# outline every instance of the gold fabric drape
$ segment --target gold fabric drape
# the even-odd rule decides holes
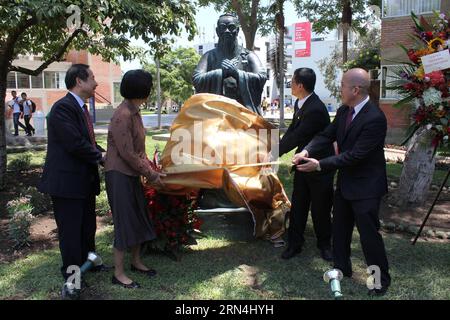
[[[170,129],[170,139],[167,143],[161,157],[162,171],[168,175],[162,179],[165,184],[163,192],[175,194],[182,194],[202,188],[211,189],[223,189],[228,197],[235,205],[247,208],[252,215],[254,223],[254,236],[259,237],[265,237],[272,240],[279,238],[285,231],[284,225],[285,215],[290,207],[290,202],[279,179],[270,167],[261,164],[271,147],[271,137],[278,138],[278,131],[272,132],[275,128],[261,117],[245,108],[236,101],[219,95],[211,94],[196,94],[189,98],[184,104]]]

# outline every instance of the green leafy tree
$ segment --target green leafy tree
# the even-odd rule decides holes
[[[177,49],[166,52],[160,59],[160,72],[161,84],[162,98],[166,100],[170,98],[178,103],[181,103],[188,99],[194,92],[192,81],[192,74],[200,59],[200,55],[192,48],[179,48]],[[156,64],[153,62],[144,62],[144,68],[154,75],[156,74]],[[156,99],[153,92],[151,99]]]
[[[344,64],[347,60],[348,54],[347,54],[349,30],[353,30],[358,33],[364,35],[366,31],[367,22],[371,16],[379,14],[381,6],[381,0],[293,0],[294,5],[299,16],[306,16],[313,24],[313,30],[318,33],[325,33],[339,28],[343,33],[343,44],[342,53]]]
[[[142,38],[153,49],[158,48],[158,52],[164,52],[170,45],[171,41],[169,37],[179,35],[184,27],[192,39],[196,32],[194,5],[188,0],[138,0],[134,1],[122,0],[107,1],[103,0],[54,0],[50,1],[32,0],[15,0],[13,1],[1,1],[0,12],[0,102],[0,160],[0,189],[4,187],[6,168],[6,147],[4,114],[7,79],[7,74],[11,71],[16,71],[31,75],[39,75],[50,63],[64,59],[64,54],[70,49],[87,49],[90,53],[100,55],[107,61],[114,60],[121,56],[126,60],[134,58],[139,52],[131,45],[131,38]],[[13,65],[13,60],[20,54],[42,54],[42,65],[35,70],[31,70]]]
[[[381,41],[379,28],[371,28],[365,35],[358,38],[355,43],[355,47],[349,50],[348,54],[350,58],[346,63],[343,63],[342,51],[337,45],[332,51],[329,56],[319,60],[318,62],[319,68],[324,78],[325,85],[333,97],[340,101],[340,88],[339,81],[336,81],[342,73],[352,68],[362,68],[368,71],[375,69],[379,69],[380,65],[380,45]]]
[[[260,4],[261,0],[250,0],[252,1],[244,0],[199,0],[199,5],[204,6],[213,5],[217,12],[230,13],[236,13],[242,31],[245,37],[246,43],[246,48],[250,50],[254,50],[254,42],[259,26],[264,24],[265,19],[268,8]]]

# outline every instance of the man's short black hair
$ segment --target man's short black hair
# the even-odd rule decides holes
[[[67,70],[66,74],[65,79],[66,88],[70,90],[76,86],[76,78],[78,78],[84,81],[86,81],[89,75],[87,71],[89,69],[89,65],[83,64],[74,64]]]
[[[27,96],[27,95],[24,91],[23,93],[22,91],[21,96],[23,95]]]
[[[308,68],[297,68],[294,73],[294,77],[295,83],[300,84],[302,84],[306,91],[310,93],[314,91],[316,81],[316,77],[315,73],[312,69]]]
[[[17,91],[16,90],[12,90],[11,93],[12,94],[13,93],[17,93]]]
[[[147,71],[140,69],[135,70],[131,70],[125,73],[122,79],[120,87],[120,93],[124,98],[129,99],[146,99],[150,94],[152,87],[152,78],[151,74]]]

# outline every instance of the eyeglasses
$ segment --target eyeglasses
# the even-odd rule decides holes
[[[237,25],[233,24],[226,24],[222,23],[218,25],[218,28],[220,32],[224,32],[228,29],[230,32],[234,32],[237,28]]]

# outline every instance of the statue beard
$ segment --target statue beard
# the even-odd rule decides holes
[[[231,55],[234,56],[236,52],[235,52],[238,47],[238,41],[237,37],[227,37],[223,36],[219,38],[218,47],[219,49],[227,55]]]

